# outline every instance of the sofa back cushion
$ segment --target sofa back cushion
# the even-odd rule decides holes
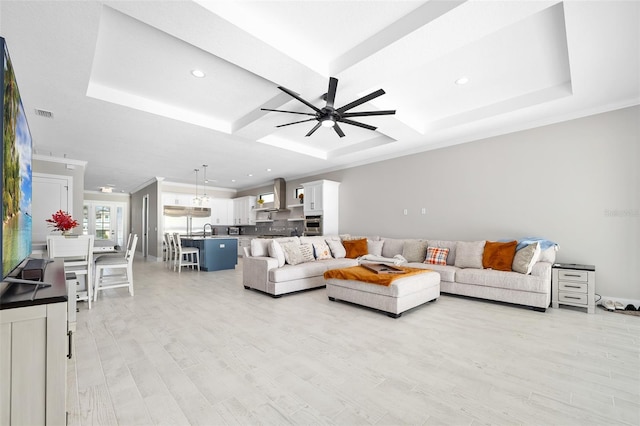
[[[404,241],[402,255],[408,262],[417,263],[421,263],[425,261],[427,248],[427,240],[418,240],[408,239]]]
[[[269,244],[269,256],[276,259],[278,262],[278,267],[280,267],[284,266],[285,262],[285,256],[282,248],[279,242],[275,240],[271,240]]]
[[[402,255],[405,240],[399,239],[383,238],[382,256],[388,258],[392,258],[396,255]]]
[[[262,238],[252,238],[251,241],[251,256],[256,257],[269,257],[269,245],[271,240]]]
[[[316,259],[320,260],[324,260],[331,259],[332,257],[330,249],[327,243],[323,240],[319,242],[315,242],[311,245],[313,245],[314,252]]]
[[[455,266],[461,268],[470,268],[483,269],[483,262],[482,264],[484,248],[486,241],[465,242],[459,241],[456,245],[456,249]]]
[[[490,269],[504,271],[511,271],[516,249],[518,242],[514,240],[510,242],[498,242],[486,241],[484,248],[482,260],[482,264],[485,269]]]
[[[374,255],[377,256],[382,256],[382,252],[384,241],[367,239],[367,246],[368,254]]]

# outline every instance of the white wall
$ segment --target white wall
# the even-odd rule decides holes
[[[594,264],[596,268],[596,293],[614,298],[640,300],[640,106],[612,112],[386,161],[287,182],[288,193],[300,182],[324,178],[340,181],[340,232],[353,234],[464,240],[498,239],[537,236],[547,238],[559,243],[558,262]],[[419,214],[422,207],[427,209],[427,215]]]

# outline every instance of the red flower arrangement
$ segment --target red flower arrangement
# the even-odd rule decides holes
[[[80,224],[75,220],[73,219],[71,215],[66,212],[60,210],[53,214],[51,219],[47,219],[46,222],[50,224],[50,226],[57,230],[65,232],[78,226]]]

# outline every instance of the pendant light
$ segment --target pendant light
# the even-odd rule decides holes
[[[208,182],[206,177],[206,173],[208,165],[204,164],[202,165],[204,172],[204,176],[203,193],[202,202],[206,203],[209,201],[209,197],[206,194],[206,185]]]
[[[202,201],[201,198],[198,197],[198,175],[199,169],[195,168],[197,169],[194,169],[196,177],[195,181],[196,185],[195,193],[195,197],[193,200],[194,204],[199,205],[201,205]]]

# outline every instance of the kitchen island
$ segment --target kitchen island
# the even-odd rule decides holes
[[[199,249],[200,253],[200,270],[205,271],[214,271],[231,269],[235,269],[237,262],[237,253],[238,247],[237,238],[226,236],[208,236],[204,237],[198,236],[185,236],[181,237],[183,247],[195,247]]]

